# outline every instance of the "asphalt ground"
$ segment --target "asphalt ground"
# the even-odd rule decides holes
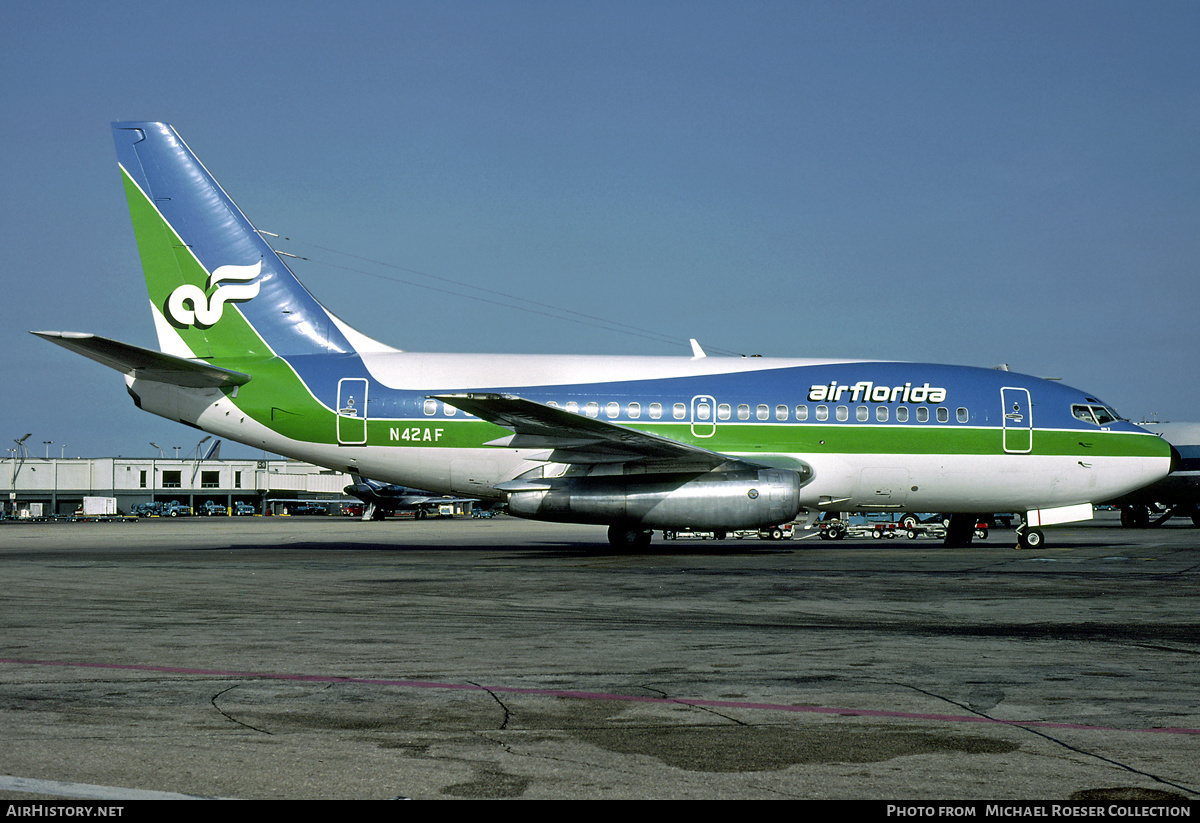
[[[334,517],[156,520],[133,523],[0,524],[0,798],[28,803],[66,798],[211,797],[254,799],[664,798],[669,799],[1074,800],[1115,798],[1195,802],[1200,793],[1200,533],[1188,523],[1127,531],[1106,515],[1086,525],[1048,530],[1045,549],[1016,552],[1011,530],[956,550],[930,540],[655,541],[649,554],[613,554],[602,528],[531,523],[510,518],[367,522]]]

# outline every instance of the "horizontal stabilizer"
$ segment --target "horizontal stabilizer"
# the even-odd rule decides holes
[[[250,381],[250,375],[124,343],[92,334],[72,332],[30,332],[134,378],[191,388],[222,388],[242,385]]]

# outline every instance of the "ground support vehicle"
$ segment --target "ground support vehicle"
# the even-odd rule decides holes
[[[753,537],[765,540],[772,540],[793,539],[795,535],[796,523],[787,523],[769,528],[761,529],[737,530],[731,533],[735,539],[743,539]]]
[[[940,524],[918,524],[920,523],[903,528],[904,535],[909,539],[917,539],[922,537],[940,540],[944,539],[946,534],[946,528]]]
[[[724,539],[725,533],[716,533],[708,531],[684,530],[664,530],[663,537],[665,540],[688,539]]]
[[[219,504],[214,501],[209,500],[197,507],[196,514],[202,516],[224,516],[228,514],[228,509],[224,506]]]
[[[293,516],[314,515],[328,515],[328,510],[327,505],[314,502],[312,503],[300,503],[292,505],[288,507],[288,513]]]
[[[891,539],[902,536],[912,539],[922,538],[941,539],[946,538],[947,528],[942,522],[923,522],[912,516],[906,516],[899,521],[881,521],[857,523],[839,519],[824,521],[817,524],[820,539],[842,539],[846,537],[882,539]],[[973,536],[978,539],[987,539],[989,531],[987,522],[981,520],[976,522]]]

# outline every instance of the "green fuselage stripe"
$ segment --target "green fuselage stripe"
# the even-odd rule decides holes
[[[688,423],[662,423],[630,426],[657,435],[723,453],[846,454],[894,453],[905,454],[992,455],[1005,453],[1003,429],[948,425],[905,426],[802,424],[720,424],[712,437],[695,437]],[[367,421],[367,446],[473,448],[511,433],[506,429],[480,420],[424,419]],[[1161,440],[1152,436],[1134,433],[1068,430],[1033,430],[1031,454],[1051,456],[1075,455],[1092,456],[1161,456]]]

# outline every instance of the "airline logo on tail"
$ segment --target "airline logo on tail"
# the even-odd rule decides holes
[[[247,283],[260,275],[262,264],[260,260],[254,264],[242,266],[236,265],[226,265],[216,268],[208,279],[207,287],[211,289],[214,284],[221,283],[209,298],[199,286],[192,284],[183,284],[172,291],[167,300],[166,311],[171,320],[183,327],[194,325],[203,328],[208,328],[216,324],[221,318],[225,304],[246,302],[259,295],[260,283]],[[225,281],[235,281],[231,285]]]

